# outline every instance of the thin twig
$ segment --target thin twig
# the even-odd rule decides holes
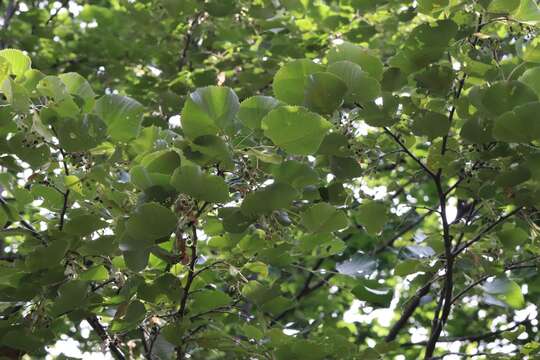
[[[434,179],[436,178],[436,174],[434,173],[429,169],[427,167],[420,159],[413,154],[399,138],[398,136],[393,133],[386,127],[383,127],[384,131],[391,137],[392,137],[397,144],[402,148],[404,152],[420,166],[428,175]]]
[[[523,209],[523,207],[518,207],[512,211],[507,214],[502,216],[488,226],[472,239],[464,243],[453,252],[453,256],[456,256],[469,247],[483,238],[483,236],[490,232],[494,228]]]
[[[491,332],[473,335],[460,336],[456,337],[440,337],[437,342],[444,342],[446,343],[459,341],[464,342],[476,342],[493,338],[497,336],[506,332],[512,331],[520,326],[530,322],[531,320],[528,318],[524,320],[519,322],[508,328]],[[402,347],[421,346],[427,345],[425,340],[421,342],[411,343],[405,343],[401,345]]]
[[[61,3],[60,7],[57,8],[50,16],[47,20],[45,24],[45,25],[49,25],[58,15],[60,11],[68,5],[69,1],[70,0],[63,0]]]

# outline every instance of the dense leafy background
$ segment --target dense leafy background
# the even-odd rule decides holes
[[[540,301],[538,205],[540,201],[540,43],[537,37],[540,12],[535,0],[325,0],[288,0],[26,1],[4,0],[0,4],[0,196],[0,358],[43,358],[59,339],[74,338],[83,352],[107,352],[116,359],[440,359],[533,359],[540,356],[537,305]]]

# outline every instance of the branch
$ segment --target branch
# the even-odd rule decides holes
[[[470,335],[454,337],[440,337],[439,342],[443,342],[448,343],[457,341],[466,342],[476,342],[493,338],[506,332],[512,331],[520,326],[530,322],[531,320],[528,318],[524,320],[519,322],[505,329],[491,332],[474,335]],[[402,347],[421,346],[426,345],[426,340],[421,342],[411,343],[405,343],[401,345]]]
[[[195,27],[198,23],[199,19],[202,14],[203,13],[199,13],[194,16],[194,17],[190,22],[186,31],[186,34],[184,40],[184,46],[181,53],[179,63],[179,70],[181,71],[185,65],[187,61],[188,52],[192,42],[192,37]]]
[[[58,15],[60,11],[68,5],[69,1],[70,0],[64,0],[61,2],[61,6],[56,9],[50,16],[47,20],[45,24],[45,25],[49,25]]]
[[[374,250],[373,254],[376,255],[380,253],[385,249],[392,246],[393,245],[395,241],[408,232],[412,230],[422,223],[425,218],[430,215],[435,211],[431,210],[419,217],[415,222],[410,224],[404,228],[396,234],[391,238],[386,241],[380,246]]]
[[[315,273],[320,267],[324,261],[324,258],[320,258],[313,267],[309,275],[306,279],[302,288],[299,292],[295,297],[295,300],[298,301],[303,298],[307,296],[321,287],[332,277],[335,275],[332,273],[327,275],[316,284],[314,286],[310,287],[311,282],[315,275]],[[284,311],[275,317],[271,321],[271,325],[276,323],[283,318],[288,314],[296,309],[296,305]]]
[[[297,300],[305,296],[310,290],[309,286],[312,280],[315,275],[315,271],[317,271],[320,267],[324,261],[324,258],[320,258],[314,266],[308,277],[306,279],[302,288],[295,298]]]
[[[17,2],[13,0],[9,0],[7,4],[6,13],[5,11],[3,27],[3,32],[6,33],[9,27],[11,20],[15,13],[18,7],[18,2]],[[0,44],[0,48],[5,48],[6,46],[5,40],[2,40]]]
[[[509,213],[500,217],[500,218],[495,221],[488,226],[476,236],[472,239],[462,245],[453,252],[453,256],[456,256],[469,247],[480,240],[485,235],[498,225],[500,224],[509,218],[523,209],[523,207],[518,207]]]
[[[42,237],[36,229],[29,223],[25,220],[23,219],[19,216],[18,220],[23,227],[28,231],[29,231],[32,236],[38,239],[42,242],[45,243],[44,239]],[[7,214],[11,214],[11,212],[7,202],[0,194],[0,204],[6,213]],[[7,230],[9,229],[5,229],[3,230]]]
[[[428,175],[434,179],[438,176],[426,167],[420,159],[413,154],[399,138],[399,137],[394,134],[386,127],[383,128],[386,133],[393,138],[396,143],[402,148],[404,152],[420,166]]]
[[[441,172],[439,171],[436,177],[435,182],[439,198],[440,208],[440,216],[443,228],[443,236],[446,260],[445,269],[445,282],[433,321],[430,338],[426,346],[425,357],[426,360],[432,357],[434,351],[439,338],[445,324],[450,314],[452,305],[453,279],[454,257],[452,253],[452,237],[450,231],[450,227],[447,216],[446,209],[446,196],[441,183],[440,176]],[[439,309],[442,310],[439,319]]]
[[[125,360],[126,358],[108,334],[105,329],[96,316],[91,316],[86,318],[86,320],[104,343],[108,344],[109,349],[113,357],[117,360]]]
[[[0,261],[12,262],[23,259],[23,258],[20,254],[14,253],[10,253],[6,254],[0,254]]]
[[[191,248],[191,260],[189,266],[188,275],[184,289],[183,296],[182,296],[180,308],[178,312],[179,317],[182,318],[184,317],[190,288],[192,283],[195,276],[195,272],[194,270],[197,259],[197,247],[196,249],[197,242],[197,238],[196,229],[195,225],[192,225],[193,241]]]
[[[486,274],[481,277],[470,284],[466,287],[452,299],[452,303],[456,302],[468,292],[478,285],[485,281],[489,278],[496,275],[492,274]],[[532,267],[536,267],[536,265],[523,265],[525,262],[537,260],[540,256],[537,256],[527,259],[505,266],[504,270],[506,271]]]
[[[148,360],[152,360],[152,358],[148,344],[146,338],[145,331],[142,326],[139,329],[141,342],[142,342],[144,353],[144,358]]]
[[[432,282],[430,281],[425,285],[417,291],[404,310],[399,320],[394,324],[385,338],[385,342],[390,342],[394,340],[399,332],[406,324],[408,320],[413,314],[416,309],[420,304],[421,299],[428,293],[431,287]]]
[[[190,288],[195,277],[195,267],[197,260],[197,236],[195,223],[191,225],[193,236],[193,242],[191,246],[191,260],[189,265],[188,276],[184,288],[183,295],[181,301],[180,308],[177,314],[182,319],[185,315],[187,300],[188,300]],[[181,360],[184,359],[184,353],[181,346],[176,346],[176,356],[177,360]]]
[[[65,193],[63,195],[63,204],[60,215],[59,226],[59,230],[62,231],[64,226],[66,211],[67,213],[69,194],[70,196],[70,190],[66,189]],[[65,151],[61,148],[59,148],[59,152],[61,153],[62,157],[62,162],[64,170],[66,176],[69,176],[70,174],[68,166],[66,160],[67,157]],[[57,138],[58,138],[57,134],[53,127],[53,131]]]

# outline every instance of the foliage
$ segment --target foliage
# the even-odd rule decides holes
[[[538,214],[540,199],[540,44],[537,38],[540,10],[535,0],[342,0],[195,0],[48,2],[6,0],[1,3],[0,116],[0,358],[44,358],[48,347],[65,336],[79,341],[82,351],[108,351],[116,359],[438,359],[454,353],[457,358],[502,359],[537,358],[540,354],[537,305],[540,301]],[[359,313],[354,322],[346,321],[352,305]],[[80,329],[89,325],[93,330],[87,339]]]

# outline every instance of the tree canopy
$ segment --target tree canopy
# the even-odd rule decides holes
[[[540,246],[540,40],[540,9],[535,0],[128,0],[56,1],[4,0],[0,2],[0,338],[0,359],[43,359],[59,339],[74,339],[85,353],[107,352],[113,359],[266,359],[270,360],[339,359],[537,359],[540,355],[537,306],[540,302]]]

